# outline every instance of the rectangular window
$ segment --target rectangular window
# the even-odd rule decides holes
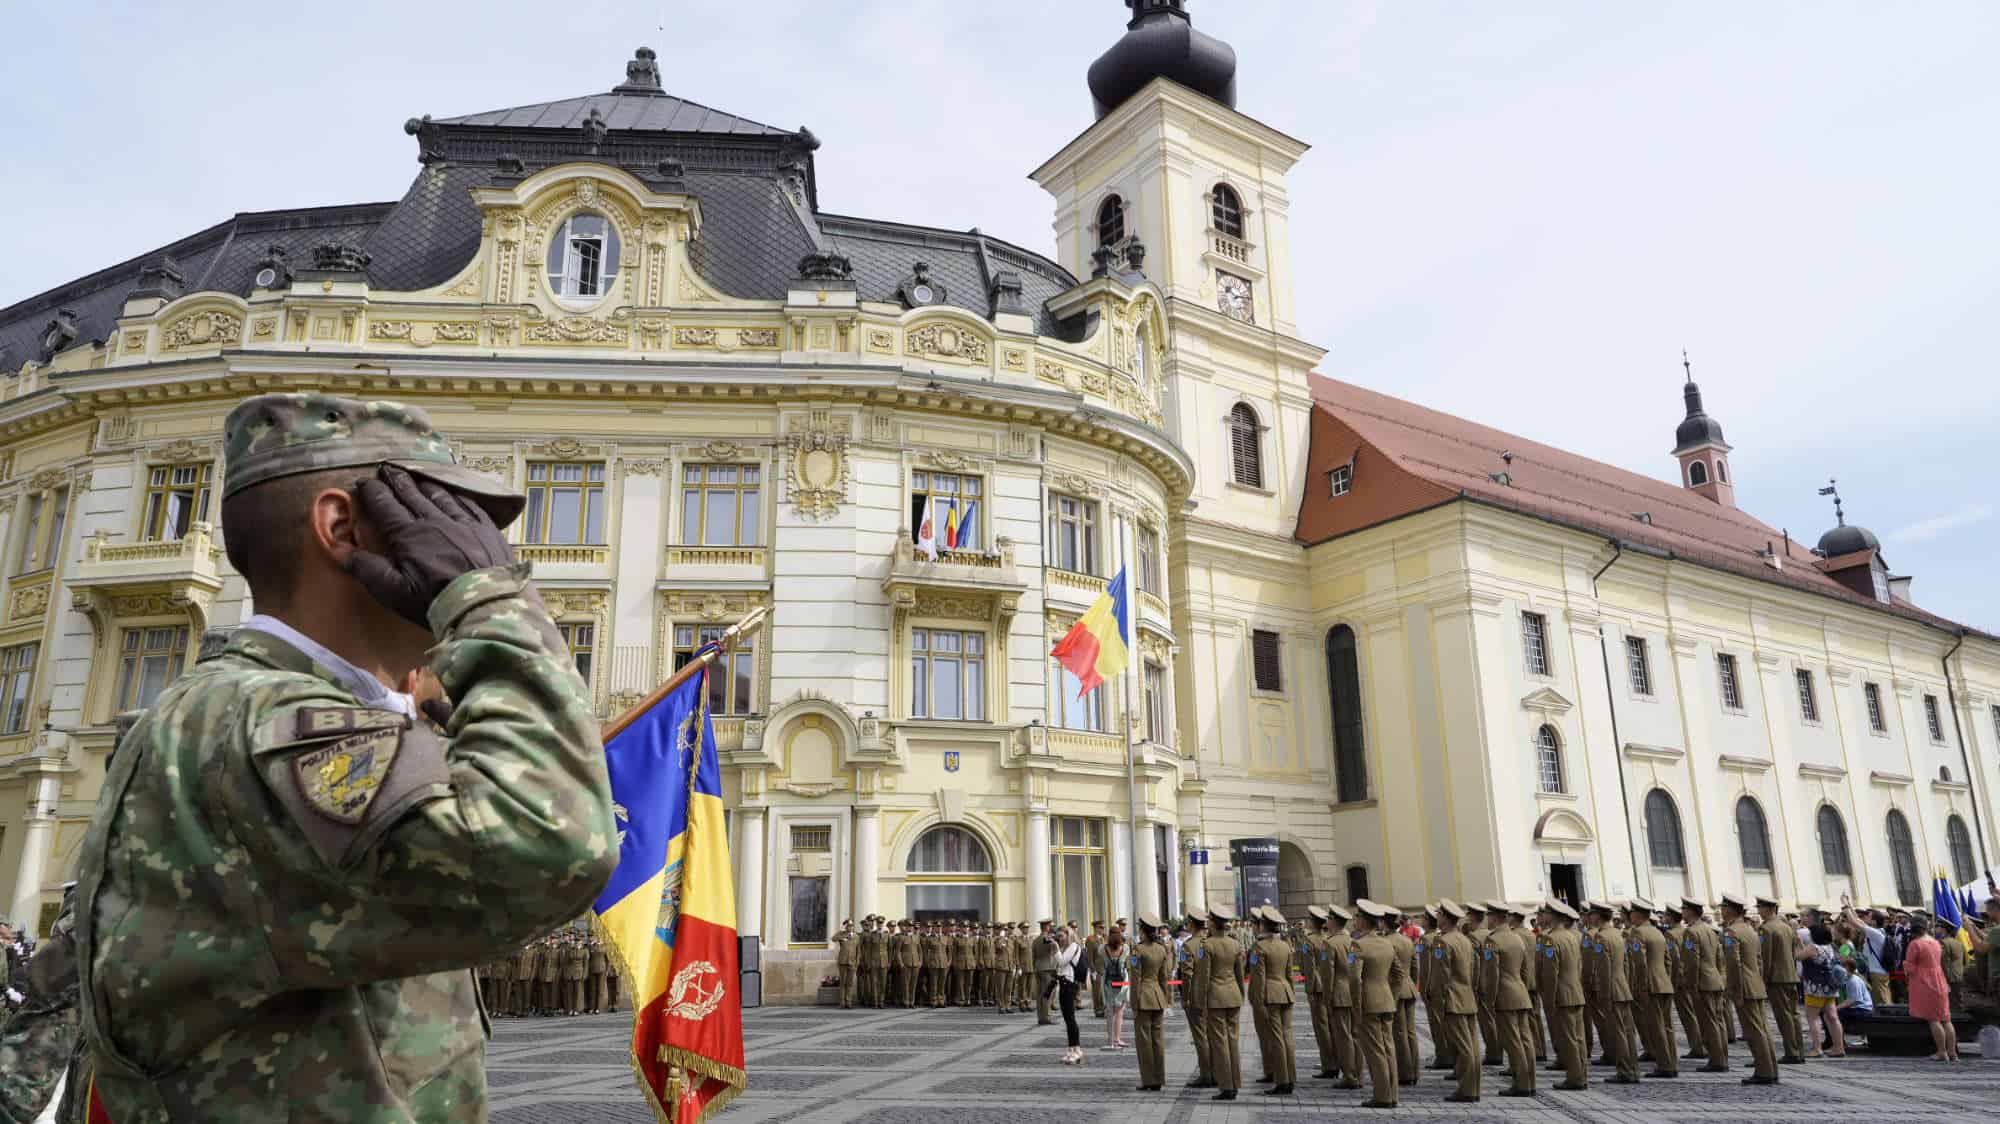
[[[761,467],[756,465],[687,465],[683,468],[681,545],[730,546],[761,546]]]
[[[1058,923],[1074,920],[1088,926],[1092,920],[1110,919],[1105,820],[1061,816],[1051,817],[1051,890]]]
[[[1164,668],[1158,664],[1149,662],[1144,665],[1143,678],[1144,705],[1146,709],[1148,740],[1158,744],[1168,744],[1169,727],[1167,717],[1166,673]]]
[[[1938,700],[1935,695],[1927,694],[1923,697],[1928,732],[1933,743],[1944,744],[1945,737]]]
[[[1282,691],[1282,682],[1279,635],[1275,631],[1263,630],[1252,630],[1252,643],[1253,672],[1256,689],[1269,692]]]
[[[1548,676],[1550,672],[1546,641],[1546,622],[1544,614],[1525,612],[1521,615],[1525,662],[1529,675]]]
[[[1630,684],[1633,694],[1640,696],[1649,696],[1653,694],[1648,655],[1647,641],[1643,637],[1626,636],[1626,644]]]
[[[1049,564],[1052,568],[1095,575],[1100,573],[1097,546],[1097,503],[1060,493],[1051,493],[1049,505]]]
[[[122,634],[120,668],[115,708],[120,712],[143,709],[152,705],[164,689],[177,678],[181,671],[188,638],[187,626],[159,626],[127,629]]]
[[[49,517],[49,529],[45,539],[40,565],[44,569],[55,566],[60,553],[65,525],[70,488],[66,486],[55,490],[52,496]]]
[[[1990,716],[1993,722],[1995,728],[1996,738],[2000,738],[2000,705],[1993,705]]]
[[[1159,541],[1157,532],[1141,525],[1136,531],[1135,542],[1138,587],[1140,591],[1158,595],[1160,591],[1160,574]]]
[[[921,470],[912,473],[911,494],[911,541],[922,541],[922,528],[927,520],[931,522],[933,540],[939,550],[981,551],[985,542],[981,529],[983,513],[983,477]]]
[[[569,545],[604,545],[604,533],[606,468],[603,462],[531,462],[528,466],[527,505],[522,524],[525,544]]]
[[[711,713],[718,715],[741,715],[753,713],[757,633],[750,633],[738,637],[729,653],[710,665],[708,672],[708,705]],[[720,641],[728,626],[680,624],[674,628],[674,666],[676,670],[691,662],[704,646]]]
[[[1721,686],[1723,706],[1727,709],[1737,711],[1744,709],[1738,676],[1738,667],[1736,657],[1730,654],[1720,654],[1716,657]]]
[[[1079,696],[1081,681],[1059,663],[1052,660],[1051,665],[1056,671],[1056,692],[1051,704],[1053,724],[1060,728],[1104,733],[1109,728],[1105,708],[1106,685],[1101,685],[1086,695]]]
[[[1351,465],[1342,465],[1331,470],[1329,474],[1330,484],[1330,496],[1335,499],[1349,493],[1351,489],[1353,470]]]
[[[204,462],[192,464],[158,465],[149,468],[142,537],[146,541],[177,541],[186,535],[192,523],[209,521],[213,463]]]
[[[1803,721],[1816,723],[1820,720],[1813,677],[1810,669],[1796,669],[1795,674],[1799,696],[1801,717]]]
[[[588,685],[592,682],[595,648],[595,625],[588,623],[559,623],[558,627],[570,651],[572,659],[579,674]]]
[[[831,853],[831,825],[798,825],[790,828],[791,850],[797,852]]]
[[[32,683],[39,644],[31,642],[0,650],[0,733],[14,735],[28,731],[30,720]]]
[[[983,633],[913,628],[911,635],[912,716],[967,721],[985,721],[985,666]]]
[[[40,554],[40,534],[42,518],[48,500],[44,493],[33,493],[26,498],[21,536],[17,555],[16,572],[23,573],[36,569]]]
[[[789,878],[791,930],[790,941],[794,944],[824,944],[828,938],[829,878],[822,876],[793,876]]]
[[[1877,733],[1887,733],[1887,727],[1879,687],[1873,682],[1864,684],[1864,697],[1870,729]],[[2000,710],[1996,710],[1996,718],[2000,720]],[[2000,721],[1996,721],[1996,728],[2000,728]]]

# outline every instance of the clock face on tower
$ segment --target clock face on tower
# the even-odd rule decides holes
[[[1218,307],[1223,314],[1246,323],[1255,323],[1251,283],[1244,278],[1225,272],[1219,272],[1217,277]]]

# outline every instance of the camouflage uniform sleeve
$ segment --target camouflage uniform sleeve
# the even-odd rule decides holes
[[[433,671],[456,704],[445,739],[421,725],[403,728],[400,743],[366,730],[334,742],[304,737],[326,719],[330,684],[294,677],[287,692],[248,709],[256,770],[280,809],[261,820],[237,815],[236,827],[250,849],[278,865],[262,904],[273,966],[286,988],[321,988],[463,968],[503,954],[587,909],[616,863],[608,774],[588,691],[528,579],[525,563],[462,574],[434,600],[429,617],[439,641],[431,654]],[[329,762],[328,752],[358,740],[356,756],[391,748],[394,760],[356,823],[340,823],[329,811],[328,769],[356,771],[351,761]]]
[[[69,1064],[79,1034],[78,977],[75,957],[73,904],[66,901],[64,910],[29,962],[26,1000],[0,1027],[0,1121],[34,1121],[40,1116]]]

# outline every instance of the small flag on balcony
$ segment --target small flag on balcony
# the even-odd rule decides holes
[[[963,526],[961,520],[959,506],[955,500],[946,500],[947,508],[944,537],[946,549],[959,550],[962,544]]]
[[[933,499],[925,505],[921,522],[916,535],[916,545],[919,551],[923,552],[929,560],[936,561],[938,554],[935,513],[937,500]]]

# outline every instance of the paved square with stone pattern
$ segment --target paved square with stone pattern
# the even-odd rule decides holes
[[[1212,1102],[1209,1091],[1182,1090],[1195,1065],[1184,1022],[1175,1011],[1168,1022],[1168,1092],[1136,1094],[1137,1064],[1132,1052],[1100,1052],[1105,1023],[1085,1014],[1080,1020],[1090,1059],[1082,1068],[1057,1064],[1064,1042],[1062,1026],[1037,1027],[1033,1014],[1002,1016],[989,1010],[845,1011],[827,1008],[766,1008],[745,1014],[750,1089],[719,1117],[734,1124],[798,1120],[822,1124],[1277,1124],[1342,1116],[1371,1119],[1673,1122],[1732,1118],[1785,1122],[1892,1119],[1899,1124],[1991,1117],[2000,1086],[2000,1063],[1980,1062],[1973,1043],[1961,1044],[1972,1057],[1956,1068],[1913,1058],[1855,1056],[1784,1067],[1778,1087],[1746,1088],[1749,1054],[1739,1044],[1728,1075],[1695,1074],[1628,1087],[1600,1084],[1609,1070],[1593,1070],[1589,1092],[1551,1092],[1560,1075],[1541,1074],[1541,1096],[1530,1101],[1496,1097],[1505,1081],[1489,1068],[1479,1105],[1445,1104],[1448,1075],[1426,1071],[1419,1085],[1402,1089],[1401,1107],[1393,1112],[1358,1110],[1366,1092],[1333,1090],[1332,1082],[1303,1079],[1317,1063],[1309,1021],[1300,1010],[1295,1035],[1302,1078],[1294,1097],[1263,1097],[1254,1083],[1233,1103]],[[497,1020],[487,1059],[493,1117],[498,1124],[654,1124],[635,1087],[624,1045],[630,1022],[623,1016]],[[1247,1011],[1242,1024],[1245,1080],[1257,1077],[1256,1044]]]

